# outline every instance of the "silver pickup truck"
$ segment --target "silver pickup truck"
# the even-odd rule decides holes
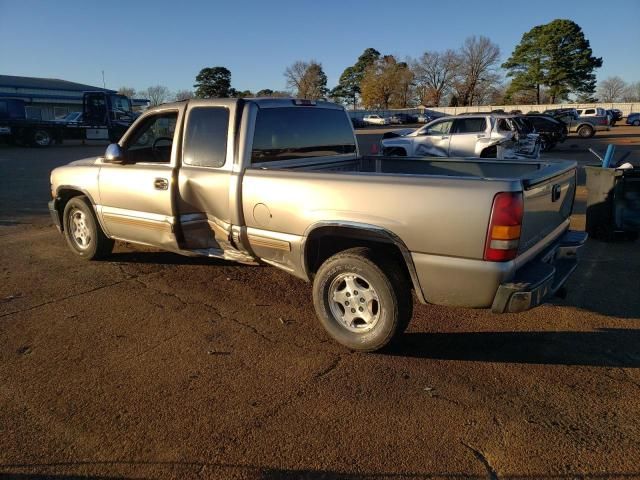
[[[400,336],[412,316],[412,289],[420,302],[476,308],[491,308],[495,312],[519,312],[536,306],[560,288],[577,264],[576,252],[586,239],[585,233],[568,231],[576,184],[576,164],[571,162],[438,159],[360,156],[352,125],[344,109],[332,103],[289,99],[210,99],[179,102],[152,108],[136,121],[117,144],[110,145],[103,157],[80,160],[54,170],[51,175],[52,200],[49,205],[52,218],[65,237],[72,252],[88,260],[109,255],[116,239],[183,254],[223,258],[247,264],[264,263],[276,266],[305,281],[313,281],[314,305],[321,324],[334,339],[353,350],[373,351],[382,348]]]

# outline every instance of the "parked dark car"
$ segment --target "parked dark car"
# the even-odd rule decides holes
[[[551,150],[558,143],[564,142],[568,134],[568,130],[566,124],[559,120],[547,115],[535,114],[527,114],[524,118],[530,122],[540,136],[541,144],[541,150],[544,152]]]
[[[351,120],[352,124],[354,128],[363,128],[367,126],[367,125],[363,120],[358,118],[352,117]]]
[[[636,126],[640,126],[640,113],[631,113],[627,116],[626,123],[626,124]]]
[[[611,119],[610,122],[610,126],[614,126],[617,121],[621,120],[623,115],[621,110],[617,109],[612,109],[606,111],[608,115],[609,115]]]

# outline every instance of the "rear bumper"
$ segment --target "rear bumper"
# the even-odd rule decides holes
[[[577,250],[586,243],[587,236],[586,232],[572,231],[567,231],[557,242],[519,270],[511,281],[501,284],[496,293],[491,309],[495,313],[516,313],[531,309],[543,303],[550,296],[557,292],[563,285],[576,268],[578,263]]]
[[[49,201],[48,204],[49,211],[52,221],[57,228],[59,232],[62,232],[61,222],[60,218],[60,214],[56,207],[56,199]]]

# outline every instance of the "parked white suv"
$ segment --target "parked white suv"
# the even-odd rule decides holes
[[[479,114],[450,117],[443,117],[433,121],[416,130],[401,130],[384,133],[381,143],[383,155],[414,156],[422,156],[513,159],[538,159],[540,150],[539,136],[533,132],[529,124],[517,116],[500,114]]]
[[[368,114],[363,117],[363,122],[367,124],[380,125],[389,125],[390,123],[390,119],[377,114]]]
[[[605,109],[601,108],[585,108],[581,109],[576,109],[578,116],[586,117],[587,116],[602,116],[606,117],[607,113]]]

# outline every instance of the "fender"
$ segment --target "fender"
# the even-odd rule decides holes
[[[384,228],[375,225],[363,223],[346,221],[320,221],[309,226],[304,233],[301,245],[301,264],[306,275],[310,278],[310,268],[307,261],[307,242],[314,232],[324,228],[335,228],[341,230],[345,233],[350,232],[361,238],[391,244],[397,247],[401,253],[409,273],[413,287],[420,302],[426,304],[426,300],[422,291],[411,253],[401,238],[394,233]]]
[[[55,208],[58,213],[59,220],[62,230],[64,230],[63,213],[60,209],[59,200],[60,202],[60,190],[73,190],[78,191],[88,198],[94,211],[95,216],[99,223],[101,228],[106,235],[107,230],[102,222],[101,216],[97,213],[96,204],[92,196],[89,192],[82,188],[76,186],[70,185],[61,185],[56,188],[56,194],[54,200],[54,204]]]

